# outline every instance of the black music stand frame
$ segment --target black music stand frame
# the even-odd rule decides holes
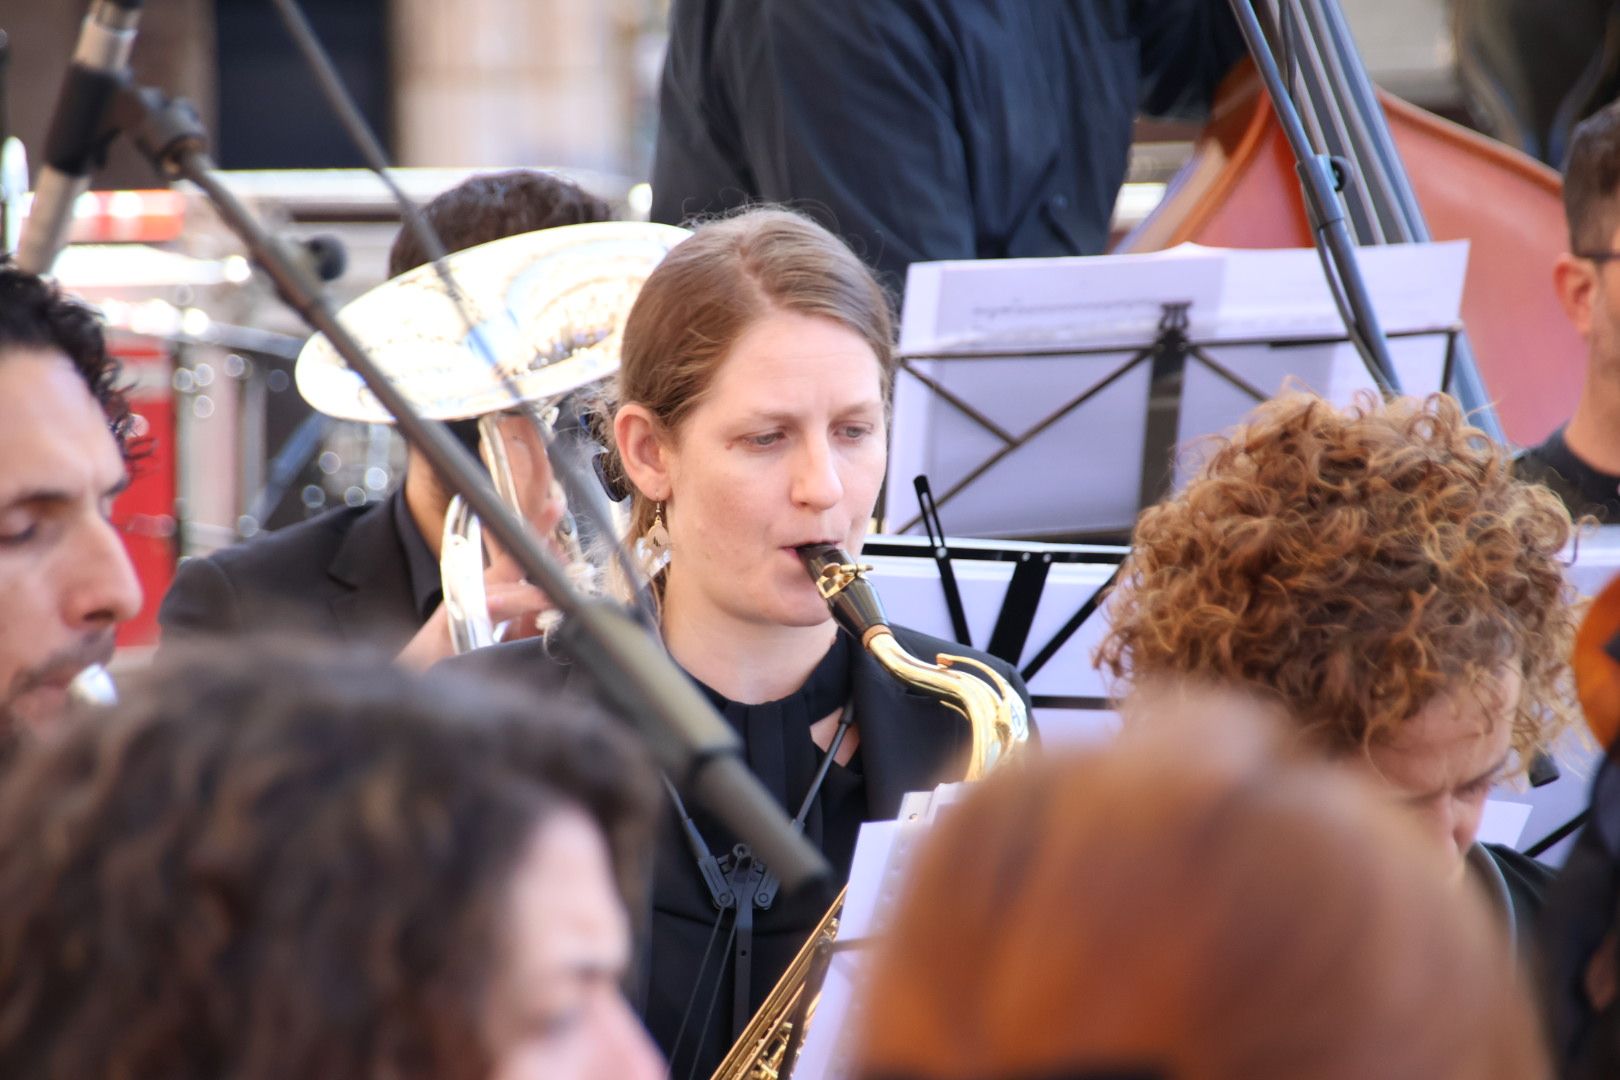
[[[1096,382],[1054,409],[1020,434],[1012,433],[966,400],[913,366],[914,361],[932,360],[951,361],[1104,355],[1125,352],[1130,346],[1047,347],[976,352],[936,352],[903,354],[899,368],[1003,445],[934,499],[934,506],[942,508],[1012,452],[1017,451],[1140,365],[1151,364],[1147,419],[1141,455],[1142,471],[1137,512],[1162,499],[1171,490],[1187,363],[1193,360],[1258,403],[1271,397],[1209,354],[1208,349],[1219,347],[1268,346],[1282,348],[1355,342],[1349,334],[1281,340],[1262,338],[1212,338],[1195,341],[1187,335],[1189,303],[1163,303],[1156,336]],[[1440,386],[1448,385],[1452,376],[1460,327],[1455,325],[1388,333],[1387,338],[1421,337],[1442,334],[1447,337]],[[908,533],[923,521],[920,512],[896,527],[895,532]],[[1109,535],[1106,539],[1127,542],[1129,537]]]
[[[949,549],[951,561],[982,562],[1010,562],[1014,564],[990,639],[983,650],[1017,668],[1026,683],[1045,667],[1105,601],[1129,550],[1119,546],[1054,544],[1035,547],[1015,542],[1001,547],[994,541],[975,540],[971,544],[953,543]],[[1041,644],[1031,659],[1020,666],[1020,661],[1027,648],[1047,582],[1053,568],[1060,563],[1080,563],[1112,566],[1110,574],[1083,600],[1058,631]],[[873,536],[863,548],[862,555],[935,561],[935,548],[917,538]],[[1105,710],[1113,707],[1106,698],[1032,694],[1032,703],[1038,708]],[[942,576],[940,585],[948,591],[951,587]]]

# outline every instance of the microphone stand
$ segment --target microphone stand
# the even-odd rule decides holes
[[[26,155],[22,142],[11,133],[9,106],[10,59],[12,48],[8,35],[0,28],[0,254],[16,252],[22,222],[21,201],[29,186]]]
[[[1355,344],[1381,393],[1388,399],[1402,392],[1385,337],[1366,286],[1344,212],[1336,194],[1347,178],[1343,168],[1329,156],[1315,153],[1254,9],[1254,0],[1230,0],[1231,7],[1295,158],[1306,210],[1330,288],[1340,305],[1348,336]]]
[[[634,619],[611,601],[581,598],[566,574],[497,493],[489,479],[441,422],[424,418],[341,324],[318,279],[284,241],[266,231],[221,180],[206,150],[206,130],[189,104],[148,88],[125,87],[114,108],[114,126],[132,133],[136,145],[162,176],[194,183],[270,278],[282,299],[327,339],[396,419],[408,442],[426,457],[448,490],[459,494],[565,618],[559,631],[571,654],[588,672],[601,693],[640,732],[664,770],[749,844],[791,891],[831,876],[825,857],[790,827],[787,815],[741,761],[739,739],[656,642]]]

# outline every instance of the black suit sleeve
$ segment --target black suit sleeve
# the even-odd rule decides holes
[[[164,641],[205,634],[238,634],[242,629],[241,606],[237,590],[224,570],[211,558],[198,556],[180,564],[173,581],[161,603],[158,614]]]
[[[1148,116],[1199,119],[1205,115],[1221,80],[1248,51],[1228,0],[1138,0],[1133,6],[1133,29],[1139,43],[1141,79],[1139,103],[1142,112]]]
[[[788,203],[822,218],[834,231],[870,248],[859,253],[900,287],[905,266],[916,260],[974,257],[974,217],[963,141],[957,130],[956,108],[924,5],[873,3],[869,0],[819,0],[813,3],[760,3],[757,24],[743,20],[729,32],[734,36],[754,31],[752,41],[726,41],[716,50],[722,91],[735,110],[758,198]]]

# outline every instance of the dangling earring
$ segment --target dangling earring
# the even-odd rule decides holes
[[[663,503],[659,502],[656,507],[654,520],[651,526],[636,543],[637,556],[648,579],[653,579],[667,567],[671,559],[670,536],[662,517]]]

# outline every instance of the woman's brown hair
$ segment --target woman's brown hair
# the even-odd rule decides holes
[[[699,224],[692,236],[674,247],[644,283],[625,325],[614,407],[635,403],[649,410],[664,433],[675,434],[688,414],[701,402],[734,345],[754,323],[778,310],[834,320],[860,336],[871,348],[880,365],[884,399],[888,401],[894,356],[893,321],[887,296],[870,271],[839,238],[806,217],[782,208],[757,207]],[[642,535],[652,524],[654,505],[628,484],[610,438],[609,476],[632,489],[631,537]]]
[[[992,778],[944,817],[928,838],[876,956],[856,1048],[861,1080],[1016,1080],[1085,1075],[1154,1076],[1172,1080],[1535,1080],[1548,1076],[1530,1004],[1516,981],[1506,936],[1473,886],[1448,879],[1404,822],[1344,770],[1224,751],[1201,761],[1164,739],[1072,757],[1056,756]]]
[[[483,1024],[486,991],[498,973],[513,874],[537,831],[560,808],[582,809],[607,836],[625,887],[638,890],[654,781],[641,755],[592,710],[562,701],[542,702],[448,674],[413,678],[342,652],[318,660],[253,650],[193,659],[152,672],[115,713],[80,717],[56,738],[20,747],[0,783],[0,1074],[12,1080],[84,1077],[263,1080],[486,1080],[490,1065]]]

